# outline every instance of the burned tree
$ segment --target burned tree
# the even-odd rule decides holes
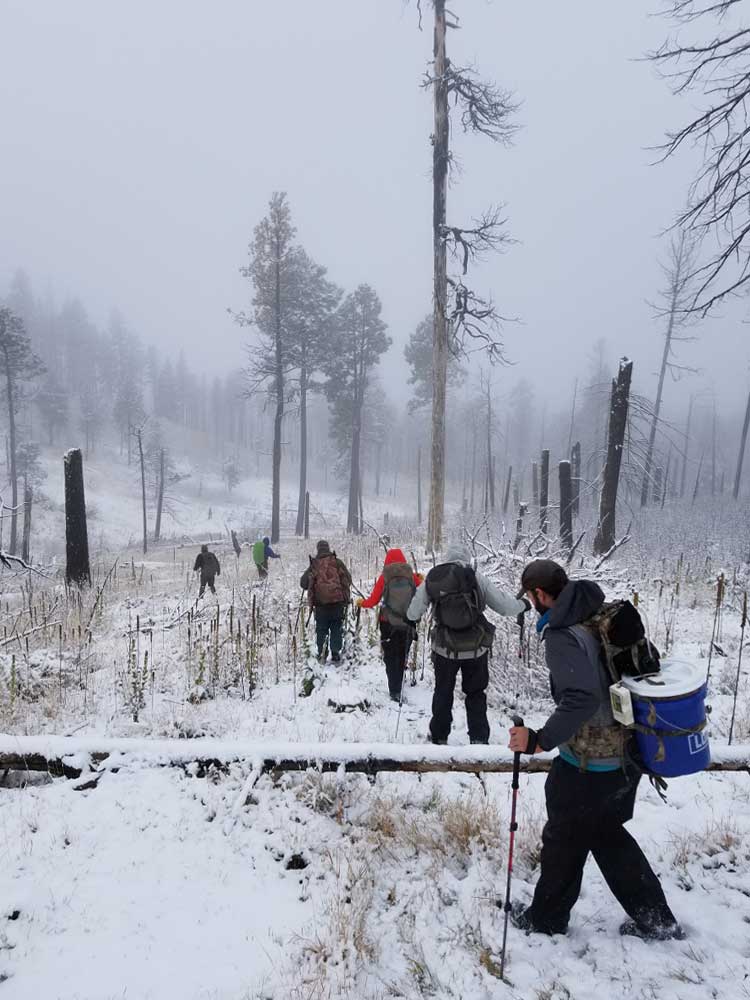
[[[141,484],[142,506],[142,515],[143,553],[147,554],[147,520],[146,487],[144,452],[142,436],[142,428],[137,428],[134,432],[138,445],[139,463]]]
[[[740,444],[733,491],[733,499],[738,500],[740,493],[743,464],[747,444],[748,432],[750,428],[750,394],[749,392],[741,435]]]
[[[695,255],[694,247],[683,231],[671,242],[669,260],[662,268],[667,283],[661,294],[663,304],[658,310],[658,316],[666,321],[663,349],[644,465],[640,502],[642,507],[646,506],[653,486],[652,477],[652,468],[657,431],[660,417],[665,378],[668,371],[675,381],[684,373],[692,370],[676,363],[674,359],[674,344],[690,339],[679,333],[689,315],[689,290]]]
[[[540,521],[540,530],[543,534],[547,534],[548,524],[549,482],[550,453],[548,449],[544,449],[541,454],[540,477],[539,513]]]
[[[440,547],[442,539],[445,492],[446,388],[449,354],[459,355],[469,339],[488,350],[491,358],[502,358],[498,329],[500,316],[491,302],[476,295],[464,282],[470,262],[499,247],[506,241],[499,209],[492,209],[469,227],[449,226],[447,222],[447,186],[451,160],[450,137],[450,106],[452,102],[464,131],[483,135],[495,141],[508,142],[514,132],[509,120],[514,108],[509,96],[494,85],[479,80],[473,70],[453,64],[446,55],[446,27],[459,28],[456,18],[447,19],[445,0],[433,0],[434,16],[433,67],[424,84],[433,90],[434,130],[431,138],[433,161],[433,252],[432,459],[428,532],[428,544],[433,550]],[[449,249],[460,264],[459,275],[449,276],[447,259]]]
[[[704,245],[714,247],[707,259],[691,268],[695,283],[688,308],[704,314],[725,297],[745,288],[750,280],[750,222],[746,208],[750,182],[750,132],[747,121],[750,80],[747,67],[750,56],[750,30],[727,14],[741,14],[740,0],[669,0],[667,12],[678,26],[677,38],[670,38],[651,56],[678,96],[692,95],[691,104],[699,108],[682,127],[668,133],[663,148],[665,160],[689,145],[700,149],[702,162],[690,186],[686,206],[675,223],[679,228],[690,231],[696,238],[710,237]],[[702,28],[705,41],[695,36]],[[688,38],[682,32],[693,32]]]
[[[607,453],[601,491],[599,520],[594,545],[594,554],[603,555],[615,545],[616,508],[623,448],[627,423],[633,363],[624,357],[620,363],[618,375],[612,382]]]
[[[80,449],[70,449],[64,458],[66,543],[66,581],[68,585],[73,584],[80,586],[91,583],[82,457]]]
[[[571,482],[571,462],[562,460],[559,464],[560,530],[561,542],[566,553],[570,553],[573,544],[572,525],[573,501]]]

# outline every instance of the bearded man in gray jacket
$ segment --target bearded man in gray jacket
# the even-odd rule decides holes
[[[494,583],[472,567],[470,554],[464,546],[455,544],[447,548],[445,561],[434,567],[417,590],[407,611],[407,618],[416,623],[432,605],[434,613],[431,641],[435,680],[430,727],[430,740],[436,744],[446,744],[452,727],[452,710],[457,674],[461,673],[470,743],[488,744],[490,730],[487,717],[486,690],[489,680],[488,659],[494,635],[494,627],[483,615],[487,606],[500,615],[516,616],[531,609],[530,602],[503,592]]]
[[[585,624],[602,606],[605,596],[595,581],[569,580],[563,566],[542,558],[527,565],[522,574],[522,587],[540,616],[536,628],[543,642],[555,709],[539,731],[520,725],[510,729],[510,750],[527,754],[558,749],[545,785],[548,818],[542,833],[541,871],[531,906],[513,905],[511,912],[512,923],[528,932],[564,934],[581,887],[586,859],[592,854],[607,883],[628,916],[619,932],[649,940],[681,939],[685,936],[666,900],[661,884],[634,838],[623,826],[632,818],[640,773],[629,759],[624,742],[625,730],[614,720],[609,699],[610,678],[600,655],[600,642]]]

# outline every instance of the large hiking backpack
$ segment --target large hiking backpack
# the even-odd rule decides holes
[[[384,567],[384,586],[381,611],[383,619],[394,628],[406,629],[412,627],[405,615],[416,590],[412,570],[406,563],[395,563]]]
[[[310,573],[309,600],[311,606],[339,604],[348,602],[349,598],[348,590],[343,580],[335,552],[328,555],[310,558]]]
[[[638,678],[657,674],[660,669],[660,652],[648,638],[640,615],[636,607],[629,600],[618,600],[604,603],[596,613],[581,624],[594,633],[601,646],[601,658],[614,684],[619,682],[623,676]]]
[[[425,581],[427,594],[433,605],[438,644],[453,654],[472,652],[476,655],[492,647],[495,629],[486,619],[483,614],[485,603],[477,581],[475,571],[469,566],[459,563],[445,563],[430,569]]]
[[[253,544],[252,551],[253,559],[257,567],[261,565],[265,562],[265,545],[262,540],[258,540]]]

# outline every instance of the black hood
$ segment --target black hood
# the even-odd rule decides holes
[[[594,614],[601,606],[604,601],[605,595],[597,583],[587,580],[570,580],[566,585],[549,613],[548,625],[550,629],[559,629],[568,627],[586,620]]]

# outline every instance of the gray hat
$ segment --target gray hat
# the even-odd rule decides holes
[[[320,556],[327,555],[331,554],[330,546],[327,540],[322,539],[317,542],[317,555]]]

